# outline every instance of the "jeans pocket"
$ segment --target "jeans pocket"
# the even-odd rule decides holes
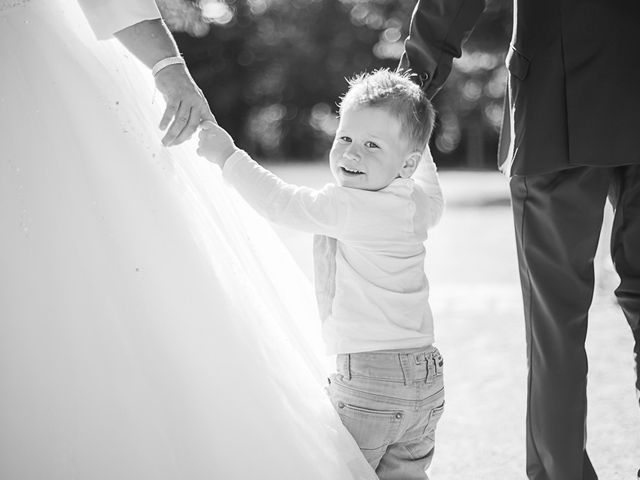
[[[334,405],[344,425],[354,438],[359,447],[363,450],[377,450],[385,447],[393,441],[397,433],[403,417],[402,411],[396,410],[380,410],[357,404],[344,402],[340,400],[336,400]]]
[[[433,439],[435,435],[435,430],[437,425],[443,414],[445,405],[443,400],[442,404],[431,409],[429,413],[428,420],[425,426],[424,435],[429,437]]]

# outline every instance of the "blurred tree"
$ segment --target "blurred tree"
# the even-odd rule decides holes
[[[203,90],[220,124],[230,131],[240,146],[260,158],[305,160],[325,157],[337,124],[336,104],[348,84],[345,79],[365,70],[383,67],[395,67],[402,52],[415,0],[157,0],[167,22],[176,33],[176,39],[197,82]],[[503,64],[510,28],[510,0],[488,0],[487,10],[466,45],[464,57],[456,63],[449,81],[435,100],[439,118],[433,140],[434,154],[443,166],[465,164],[477,167],[495,164],[495,147],[502,106],[505,73]]]

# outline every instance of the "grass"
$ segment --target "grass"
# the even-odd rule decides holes
[[[497,172],[444,172],[440,175],[448,206],[442,221],[427,242],[427,271],[431,286],[431,304],[434,311],[437,343],[445,358],[447,407],[437,432],[437,452],[429,475],[434,480],[464,479],[479,480],[525,479],[524,432],[526,381],[526,356],[522,306],[517,269],[512,219],[508,198],[508,180]],[[640,464],[640,416],[635,397],[631,334],[625,319],[612,297],[616,279],[604,248],[598,251],[596,272],[597,286],[591,311],[587,347],[590,363],[588,394],[589,401],[587,450],[602,480],[633,479]],[[328,168],[317,164],[271,165],[274,171],[289,182],[318,187],[330,180]],[[305,273],[311,278],[311,238],[307,235],[277,227],[279,234]]]

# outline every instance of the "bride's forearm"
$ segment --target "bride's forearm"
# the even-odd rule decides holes
[[[179,50],[173,38],[165,24],[161,19],[152,19],[143,21],[125,28],[115,33],[114,37],[118,39],[126,48],[144,64],[151,68],[159,61],[165,58],[179,55]]]

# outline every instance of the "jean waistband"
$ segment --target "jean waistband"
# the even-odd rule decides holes
[[[443,373],[443,359],[437,348],[432,345],[422,350],[400,351],[376,351],[337,355],[336,360],[337,371],[347,379],[358,378],[364,378],[384,380],[394,382],[400,382],[406,385],[417,382],[429,382]]]

